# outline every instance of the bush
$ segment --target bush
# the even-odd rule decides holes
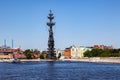
[[[44,55],[41,54],[40,57],[40,59],[44,59]]]
[[[30,49],[28,49],[24,51],[24,53],[27,59],[32,59],[32,53]]]

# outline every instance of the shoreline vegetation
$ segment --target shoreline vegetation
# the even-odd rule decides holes
[[[91,51],[87,51],[84,53],[84,57],[120,57],[120,49],[92,49]]]

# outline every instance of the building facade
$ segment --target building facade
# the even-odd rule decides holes
[[[84,57],[84,53],[87,51],[91,51],[93,49],[90,47],[80,46],[80,58],[83,58]]]
[[[93,48],[96,49],[113,49],[113,46],[109,46],[101,45],[94,45]]]
[[[84,52],[88,50],[92,50],[92,48],[88,47],[80,46],[82,47],[74,46],[74,45],[70,47],[65,49],[64,51],[64,55],[65,59],[77,59],[85,57],[84,56]]]
[[[70,48],[66,48],[64,51],[64,58],[67,59],[71,59],[71,49]]]
[[[60,59],[64,59],[64,50],[57,49],[56,52],[56,58],[60,57],[58,56],[61,55]]]
[[[0,58],[14,58],[18,56],[18,53],[20,57],[21,56],[23,52],[20,48],[16,48],[6,47],[0,47]]]

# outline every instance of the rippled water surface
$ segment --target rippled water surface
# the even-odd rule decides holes
[[[101,63],[95,63],[79,62],[72,62],[68,61],[64,62],[57,61],[55,62],[23,62],[18,64],[6,63],[0,63],[0,80],[120,80],[120,64]]]

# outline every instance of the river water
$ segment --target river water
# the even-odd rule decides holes
[[[18,64],[8,63],[0,63],[0,80],[120,80],[120,64],[104,63],[96,63],[80,62],[63,61],[49,62],[42,61],[40,62],[23,62]]]

